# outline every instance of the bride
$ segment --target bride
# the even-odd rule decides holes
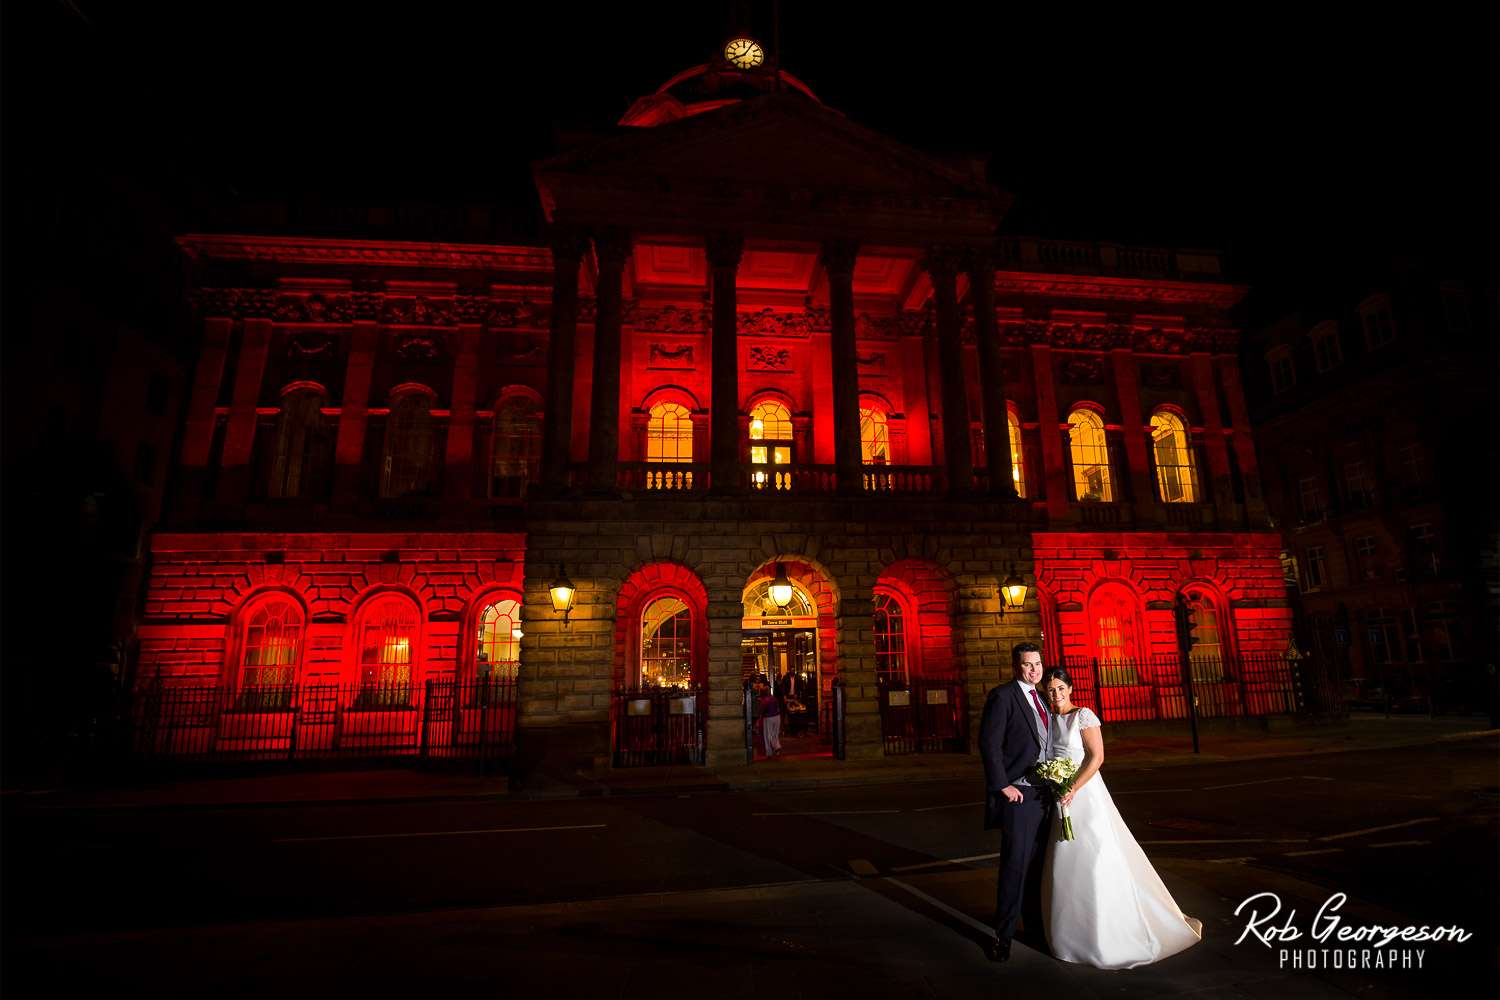
[[[1040,685],[1052,708],[1050,731],[1053,758],[1068,756],[1080,766],[1072,790],[1059,801],[1070,808],[1075,840],[1058,842],[1061,829],[1060,809],[1055,811],[1043,875],[1042,903],[1048,942],[1056,958],[1111,970],[1147,965],[1186,949],[1201,940],[1202,922],[1183,915],[1118,812],[1098,772],[1104,756],[1099,720],[1090,710],[1071,704],[1072,685],[1066,668],[1049,669]]]

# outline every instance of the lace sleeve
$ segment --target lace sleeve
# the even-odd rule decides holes
[[[1101,727],[1102,723],[1092,711],[1085,707],[1079,709],[1079,718],[1078,727],[1080,731],[1088,729]]]

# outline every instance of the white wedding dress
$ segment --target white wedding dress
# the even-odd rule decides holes
[[[1043,873],[1042,901],[1048,943],[1057,959],[1108,969],[1124,969],[1149,964],[1187,949],[1201,939],[1202,921],[1183,915],[1114,806],[1101,775],[1097,773],[1075,793],[1069,808],[1075,839],[1060,843],[1061,817],[1057,804],[1051,804],[1051,831]],[[1081,766],[1084,755],[1082,730],[1099,726],[1099,719],[1086,707],[1067,714],[1050,716],[1052,758],[1068,756]]]

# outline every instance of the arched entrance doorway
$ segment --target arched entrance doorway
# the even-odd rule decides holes
[[[819,608],[803,583],[792,577],[792,598],[783,608],[772,598],[770,579],[759,579],[746,587],[741,633],[742,679],[753,686],[757,704],[767,691],[774,695],[781,713],[783,754],[788,756],[827,753],[823,719],[823,666],[819,646]],[[761,740],[757,735],[758,754]]]

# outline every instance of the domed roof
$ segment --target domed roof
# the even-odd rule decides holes
[[[651,127],[719,108],[777,91],[802,96],[822,107],[822,103],[807,85],[787,72],[763,69],[741,70],[719,63],[706,63],[681,72],[667,81],[653,94],[636,100],[620,120],[621,125]]]

